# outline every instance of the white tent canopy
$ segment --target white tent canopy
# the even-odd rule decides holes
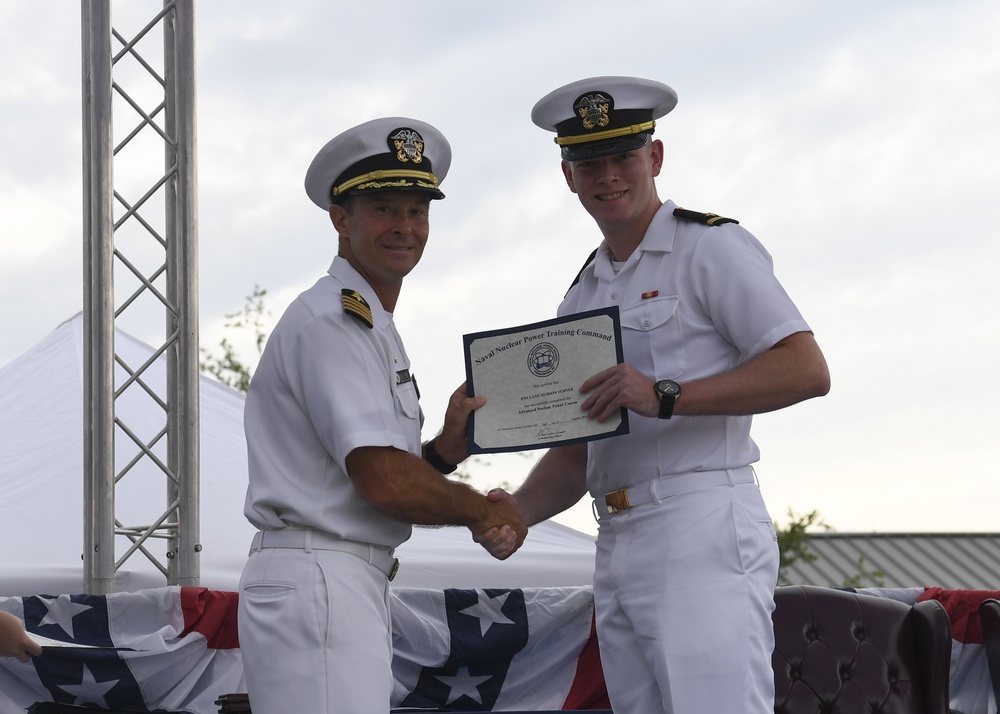
[[[78,313],[33,348],[0,370],[0,476],[4,491],[0,504],[0,595],[66,594],[83,591],[83,318]],[[591,585],[593,572],[594,538],[549,521],[533,528],[523,548],[508,561],[497,562],[476,545],[465,528],[415,529],[413,537],[398,550],[402,565],[393,586],[425,588],[464,587],[474,588]],[[242,514],[247,475],[246,452],[242,425],[243,395],[207,377],[201,377],[201,585],[215,590],[236,590],[253,530]],[[116,487],[116,517],[126,526],[151,523],[166,509],[166,477],[149,462],[140,461]],[[164,427],[164,411],[137,385],[131,385],[116,401],[116,415],[145,442],[153,438]],[[166,578],[140,552],[133,554],[117,572],[116,590],[130,591],[166,585]],[[149,360],[154,349],[117,329],[115,351],[132,368]],[[165,358],[160,357],[143,379],[162,399],[165,389]],[[116,432],[116,458],[119,470],[138,450],[119,428]],[[164,563],[165,542],[161,538],[148,548]],[[119,535],[118,558],[128,548],[128,541]],[[162,459],[165,452],[162,443],[152,450]],[[125,373],[117,366],[119,381]]]

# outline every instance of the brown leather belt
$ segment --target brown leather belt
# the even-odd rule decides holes
[[[399,559],[394,557],[394,549],[382,546],[346,539],[327,532],[304,528],[283,528],[260,531],[254,536],[250,552],[270,548],[279,548],[311,550],[329,550],[348,553],[361,558],[386,575],[389,581],[394,579],[399,567]]]
[[[751,466],[725,470],[694,472],[666,476],[609,493],[593,502],[596,518],[617,514],[638,506],[661,500],[678,494],[701,489],[755,482],[755,475]]]

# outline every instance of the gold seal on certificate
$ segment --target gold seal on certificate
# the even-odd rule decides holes
[[[627,411],[623,408],[618,415],[603,422],[589,419],[581,407],[587,396],[579,392],[582,384],[592,376],[623,361],[619,312],[616,306],[566,316],[551,320],[500,330],[464,335],[467,384],[470,395],[485,396],[486,404],[471,414],[469,425],[469,453],[482,453],[518,451],[592,440],[628,433]]]

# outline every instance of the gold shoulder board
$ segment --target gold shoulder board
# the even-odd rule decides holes
[[[727,223],[740,223],[735,219],[720,216],[716,214],[699,212],[681,208],[676,208],[673,212],[674,216],[680,219],[695,222],[706,225],[711,226],[719,225]]]
[[[366,301],[357,291],[346,288],[342,290],[342,301],[344,311],[371,329],[373,328],[373,319],[370,307]]]

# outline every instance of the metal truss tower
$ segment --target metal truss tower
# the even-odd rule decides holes
[[[194,32],[194,0],[168,0],[160,6],[134,0],[116,6],[137,28],[125,34],[111,24],[111,0],[82,0],[84,325],[84,589],[92,595],[115,591],[115,574],[131,557],[148,558],[172,585],[198,585],[200,576],[199,511],[199,380]],[[116,330],[125,328],[156,347],[144,364],[128,364],[115,350]],[[124,400],[147,400],[156,415],[162,410],[162,423],[152,428],[127,424],[116,407]],[[126,488],[141,489],[151,509],[140,513],[118,513],[115,494]],[[136,13],[149,13],[135,24]]]

